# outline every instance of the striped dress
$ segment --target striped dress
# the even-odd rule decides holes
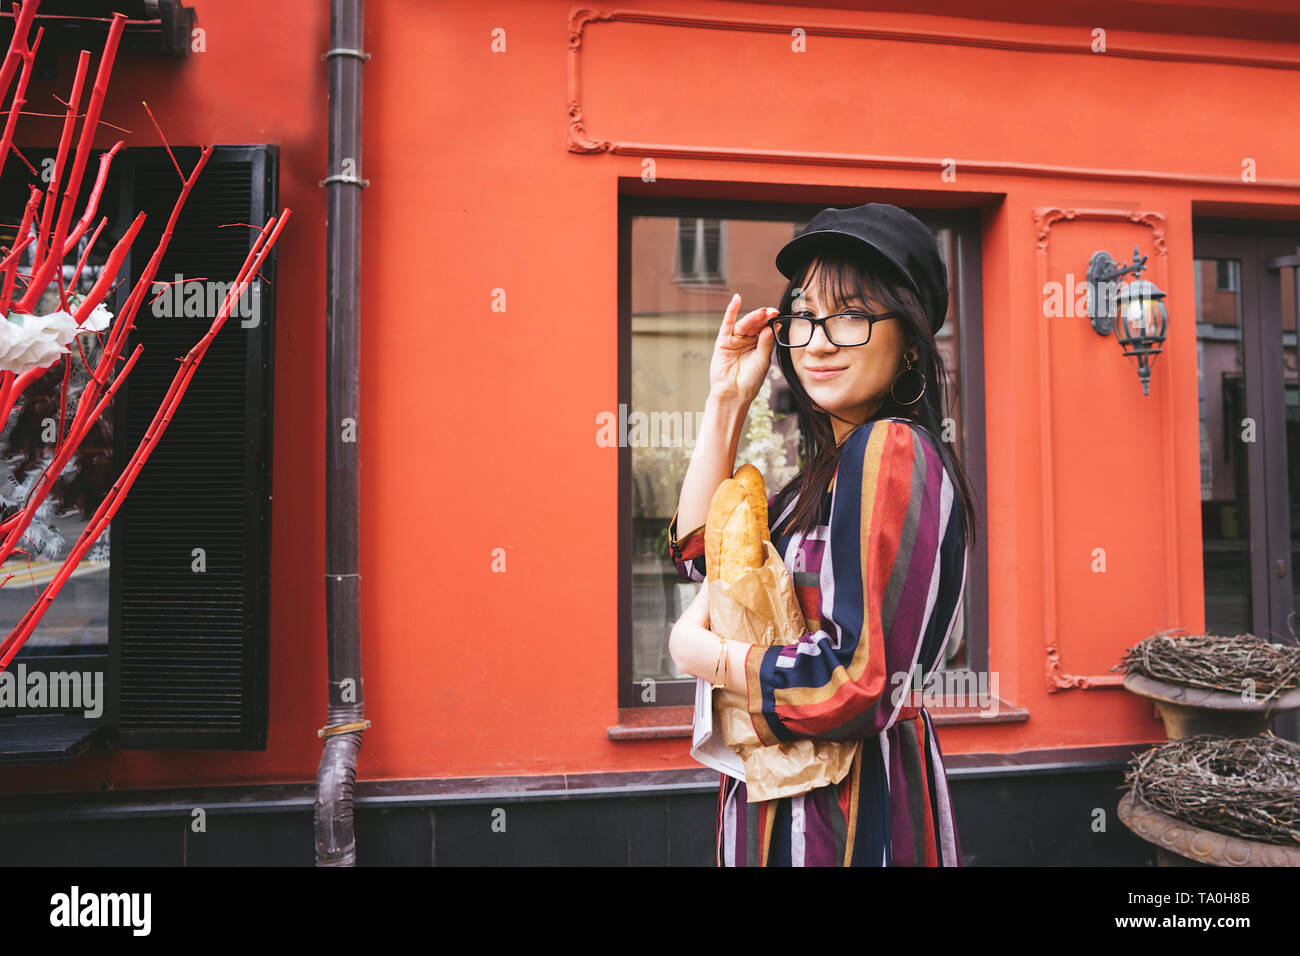
[[[790,573],[809,627],[798,643],[749,650],[745,666],[750,714],[758,737],[767,744],[806,738],[862,741],[849,773],[841,782],[797,796],[749,804],[744,783],[720,774],[715,861],[719,866],[961,866],[961,855],[943,759],[931,717],[922,706],[905,706],[918,669],[922,683],[939,664],[961,608],[967,568],[966,535],[958,499],[929,430],[904,418],[881,418],[858,427],[841,446],[839,465],[823,501],[821,523],[808,537],[783,531],[771,537]],[[673,516],[671,556],[681,578],[705,580],[703,527],[678,540]],[[779,529],[798,502],[791,500],[780,516],[770,514],[776,495],[769,499],[770,527]]]

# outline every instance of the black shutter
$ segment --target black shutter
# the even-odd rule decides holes
[[[110,716],[114,744],[124,748],[264,749],[267,731],[274,286],[261,283],[257,325],[232,314],[213,340],[165,432],[111,524],[111,576],[109,664]],[[154,281],[173,282],[176,276],[232,283],[251,245],[254,230],[229,223],[261,224],[277,213],[278,148],[273,146],[217,146],[186,202]],[[138,312],[125,357],[140,343],[144,350],[114,402],[114,471],[120,474],[156,412],[185,354],[205,334],[217,310],[205,303],[202,317],[158,316],[147,302]],[[134,286],[155,247],[182,186],[179,175],[163,148],[134,148],[121,155],[121,208],[114,226],[121,233],[139,210],[148,216],[123,273]],[[194,168],[199,149],[173,148],[186,174]],[[204,549],[206,571],[192,571],[194,548]],[[274,249],[260,273],[274,283]]]

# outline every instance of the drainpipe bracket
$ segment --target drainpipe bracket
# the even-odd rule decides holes
[[[366,61],[371,60],[371,54],[358,49],[350,48],[334,48],[320,55],[322,60],[327,60],[332,57],[337,56],[351,56]]]
[[[318,737],[325,737],[369,729],[372,723],[368,718],[363,720],[330,726],[328,726],[318,729]]]
[[[370,179],[362,179],[349,174],[335,174],[319,181],[319,186],[324,187],[333,182],[349,183],[365,188],[370,184]]]

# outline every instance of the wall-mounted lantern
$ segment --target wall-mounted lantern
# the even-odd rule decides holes
[[[1089,317],[1095,331],[1104,337],[1113,333],[1123,350],[1124,355],[1137,360],[1139,376],[1145,395],[1149,394],[1150,369],[1167,334],[1168,316],[1163,300],[1166,294],[1148,280],[1136,278],[1145,267],[1146,259],[1135,244],[1132,266],[1121,266],[1105,251],[1095,252],[1091,258],[1086,278]],[[1117,281],[1126,274],[1133,274],[1134,280],[1122,285]]]

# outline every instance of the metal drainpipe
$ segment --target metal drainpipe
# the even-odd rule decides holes
[[[362,64],[370,55],[363,53],[363,0],[331,0],[330,50],[323,55],[329,65],[329,116],[328,177],[320,183],[327,189],[326,434],[326,592],[328,640],[329,699],[327,725],[317,733],[326,739],[318,770],[314,819],[317,866],[355,866],[356,859],[353,820],[353,789],[362,732],[371,723],[363,717],[364,698],[361,664],[359,545],[359,491],[360,239],[361,189],[369,183],[361,178]]]

